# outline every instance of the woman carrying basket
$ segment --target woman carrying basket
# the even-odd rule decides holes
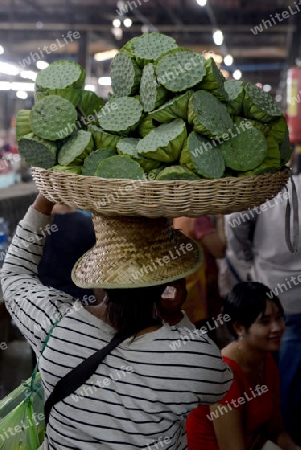
[[[107,295],[106,302],[96,306],[85,307],[66,293],[42,285],[37,276],[37,267],[42,254],[44,230],[49,230],[53,204],[40,195],[19,225],[8,252],[1,274],[3,292],[8,310],[39,358],[44,341],[53,323],[60,318],[39,361],[39,367],[47,399],[59,381],[98,350],[107,346],[115,335],[121,337],[119,345],[113,348],[84,383],[50,407],[47,429],[47,445],[50,450],[80,449],[89,450],[100,448],[110,450],[143,449],[147,450],[162,449],[182,450],[187,448],[185,421],[187,416],[198,404],[209,405],[219,401],[231,386],[232,372],[222,360],[219,350],[208,337],[190,329],[191,325],[180,309],[186,294],[184,277],[198,268],[202,261],[201,252],[196,243],[179,232],[160,229],[160,219],[157,230],[144,228],[141,235],[152,234],[153,243],[148,250],[141,250],[133,235],[133,241],[128,245],[116,235],[111,238],[103,236],[104,248],[86,271],[92,278],[85,283],[86,287],[104,287]],[[73,272],[73,280],[79,277],[80,264]],[[122,261],[114,259],[118,251],[123,253]],[[65,382],[66,392],[71,390]],[[96,284],[93,275],[98,277]],[[113,282],[118,279],[118,286]]]

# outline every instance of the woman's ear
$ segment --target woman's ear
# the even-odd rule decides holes
[[[243,338],[245,335],[246,334],[246,330],[244,326],[238,322],[234,322],[232,325],[233,329],[238,336],[239,338]]]

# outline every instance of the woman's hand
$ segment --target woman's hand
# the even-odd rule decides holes
[[[42,194],[39,193],[37,197],[32,206],[35,209],[39,212],[46,215],[50,215],[52,211],[54,204],[54,203],[45,198]]]

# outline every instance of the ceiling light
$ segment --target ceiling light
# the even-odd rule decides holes
[[[232,55],[229,54],[224,57],[224,62],[226,66],[231,66],[233,64],[234,60],[232,56]]]
[[[4,48],[1,44],[0,46],[0,54],[3,54],[4,52]]]
[[[98,80],[98,84],[100,85],[107,86],[111,86],[111,77],[100,77]]]
[[[129,18],[127,18],[123,20],[123,23],[126,28],[130,28],[132,24],[132,20]]]
[[[34,83],[18,82],[12,82],[11,85],[11,89],[17,91],[34,91],[34,87],[35,85]]]
[[[112,49],[104,52],[94,54],[94,59],[97,61],[106,61],[112,59],[119,51],[116,49]]]
[[[196,1],[198,5],[203,7],[206,6],[207,0],[196,0]]]
[[[263,91],[268,92],[270,92],[272,90],[272,86],[267,84],[265,85],[263,85]]]
[[[6,81],[0,81],[0,90],[7,91],[7,90],[11,90],[11,83]]]
[[[213,38],[215,45],[222,45],[224,39],[223,34],[221,30],[216,30],[213,34]]]
[[[233,73],[233,78],[236,80],[240,80],[242,77],[242,72],[240,70],[236,69]]]
[[[11,75],[15,76],[16,75],[19,73],[19,69],[15,66],[11,64],[2,62],[0,62],[0,73],[5,73],[3,74]]]
[[[17,91],[16,93],[16,97],[20,99],[27,99],[28,97],[28,96],[27,92],[23,91]]]
[[[20,77],[23,78],[29,79],[33,81],[35,81],[37,76],[37,73],[33,71],[29,71],[31,70],[27,71],[23,71],[20,73]]]
[[[84,90],[93,91],[94,93],[96,89],[94,85],[88,84],[86,86],[85,84]]]
[[[120,19],[114,19],[112,22],[112,23],[115,28],[119,28],[121,26],[121,22]]]
[[[48,67],[49,65],[49,63],[45,61],[40,60],[36,62],[36,65],[39,70],[42,70]]]

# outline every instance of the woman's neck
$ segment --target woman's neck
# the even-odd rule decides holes
[[[266,352],[255,349],[243,342],[238,341],[234,341],[227,346],[223,349],[222,354],[237,362],[244,371],[258,371],[262,366],[265,360],[266,356]]]

